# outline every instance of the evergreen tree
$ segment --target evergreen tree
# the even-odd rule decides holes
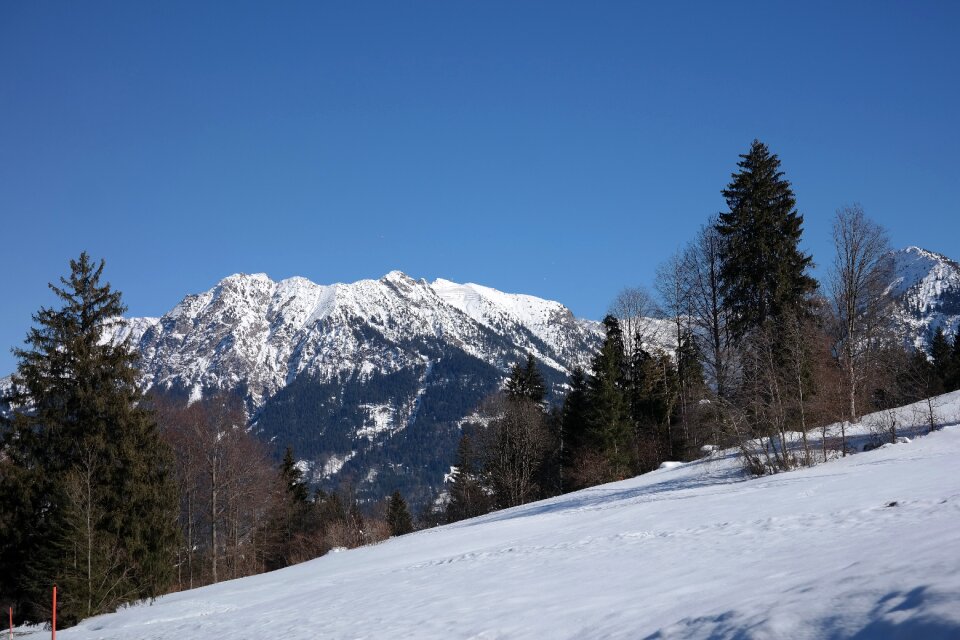
[[[930,360],[925,352],[921,349],[917,349],[909,356],[907,366],[899,374],[898,389],[901,396],[893,406],[911,403],[940,394],[944,392],[943,384],[936,367]]]
[[[490,508],[490,498],[479,475],[476,452],[474,450],[472,439],[468,434],[464,433],[459,440],[455,464],[455,469],[450,488],[450,501],[447,507],[446,516],[447,522],[453,522],[482,515],[488,512]]]
[[[627,394],[627,383],[623,336],[617,319],[609,314],[603,321],[606,335],[600,350],[595,356],[592,363],[592,374],[588,382],[589,422],[590,438],[594,447],[603,456],[606,466],[606,471],[610,478],[623,478],[630,468],[630,445],[631,435],[630,406]]]
[[[576,486],[572,481],[572,474],[577,460],[584,452],[588,444],[588,422],[590,413],[587,376],[582,367],[577,366],[572,372],[570,378],[570,390],[565,397],[561,412],[559,435],[560,461],[561,471],[561,491],[571,490]]]
[[[303,480],[303,473],[295,464],[292,447],[288,446],[285,451],[284,457],[281,464],[280,474],[282,482],[289,496],[289,501],[295,505],[304,506],[309,503],[309,490],[307,485]]]
[[[287,446],[279,471],[280,494],[270,517],[267,521],[264,536],[268,542],[268,550],[265,556],[265,564],[269,571],[291,565],[300,560],[302,541],[316,526],[317,509],[310,503],[308,486],[303,480],[301,470],[296,466],[292,448]]]
[[[643,454],[640,466],[642,471],[648,471],[656,468],[662,461],[676,457],[674,452],[675,439],[672,427],[672,420],[679,396],[679,381],[676,368],[671,358],[665,354],[654,356],[641,350],[635,355],[632,368],[630,394],[631,415],[637,428]]]
[[[511,368],[511,374],[506,385],[506,389],[508,396],[514,399],[521,398],[528,398],[538,405],[542,405],[546,396],[545,384],[534,355],[528,354],[525,366],[521,367],[518,363]]]
[[[391,536],[398,536],[410,533],[413,529],[411,517],[406,503],[399,491],[394,491],[389,499],[388,504],[387,521],[391,532]]]
[[[44,602],[51,583],[63,586],[59,617],[66,623],[114,609],[123,602],[160,595],[172,584],[178,506],[170,450],[162,443],[152,415],[141,406],[142,397],[137,385],[136,353],[126,344],[102,340],[103,334],[125,311],[120,294],[101,281],[105,262],[95,265],[85,252],[71,264],[71,275],[50,287],[62,303],[61,308],[40,308],[26,339],[27,348],[14,350],[20,364],[13,378],[13,405],[19,408],[6,431],[4,447],[12,473],[2,476],[3,495],[19,488],[26,491],[0,539],[14,540],[21,565],[4,567],[20,580],[14,589],[25,605]]]
[[[951,391],[960,389],[960,328],[959,326],[954,336],[950,360],[950,365],[946,382],[947,391]]]
[[[682,438],[686,447],[693,445],[699,446],[696,435],[693,433],[697,402],[704,397],[705,385],[702,356],[694,333],[688,329],[684,333],[679,344],[676,357],[678,423],[682,430]]]
[[[930,348],[930,357],[935,374],[941,385],[945,390],[949,390],[948,384],[951,373],[951,369],[953,352],[952,346],[946,337],[942,326],[937,328],[932,340]]]
[[[795,198],[789,182],[784,179],[779,160],[763,143],[754,140],[748,153],[741,155],[740,171],[732,175],[732,181],[722,193],[730,211],[720,214],[716,229],[723,236],[720,277],[725,303],[732,313],[734,334],[740,336],[789,310],[799,310],[803,308],[809,295],[816,289],[816,281],[807,274],[812,259],[799,250],[803,216],[795,209]]]

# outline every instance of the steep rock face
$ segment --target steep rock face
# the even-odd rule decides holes
[[[898,321],[906,341],[915,347],[927,349],[937,328],[942,327],[948,336],[954,335],[960,327],[960,265],[945,256],[916,247],[910,247],[893,253],[894,278],[888,291],[898,302]]]
[[[140,348],[145,386],[186,394],[195,399],[214,390],[237,390],[245,396],[255,430],[280,448],[291,444],[314,480],[331,486],[346,480],[373,496],[397,486],[423,498],[441,481],[454,452],[462,419],[474,410],[482,398],[499,387],[511,366],[531,353],[540,361],[549,389],[559,390],[573,366],[586,366],[603,333],[599,323],[577,319],[562,304],[524,295],[509,294],[478,285],[413,279],[398,271],[377,280],[364,280],[350,284],[319,285],[300,277],[275,282],[263,274],[229,276],[207,292],[188,296],[162,318],[132,318],[107,339],[130,341]]]

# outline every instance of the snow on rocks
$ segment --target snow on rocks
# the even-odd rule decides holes
[[[230,389],[242,384],[248,391],[251,407],[255,409],[302,372],[326,381],[342,375],[368,375],[373,372],[389,373],[421,363],[424,357],[414,346],[423,340],[440,340],[498,368],[505,368],[529,351],[546,365],[564,373],[576,365],[585,365],[602,332],[599,323],[576,319],[562,304],[526,295],[509,294],[478,285],[460,285],[442,279],[430,284],[395,271],[377,280],[363,280],[350,284],[319,285],[299,276],[276,282],[264,274],[235,274],[224,279],[207,292],[188,296],[162,318],[132,318],[112,329],[104,338],[139,345],[146,385],[179,386],[186,389]],[[372,334],[379,336],[381,347],[369,347]],[[506,353],[503,345],[512,345],[513,353]]]

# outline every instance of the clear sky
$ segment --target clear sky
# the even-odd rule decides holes
[[[753,138],[760,138],[780,157],[806,220],[804,244],[821,266],[830,262],[830,220],[836,207],[855,201],[890,231],[894,246],[920,245],[960,259],[960,2],[462,2],[6,2],[0,4],[0,376],[15,368],[9,348],[22,342],[34,311],[53,301],[46,288],[83,249],[107,260],[106,278],[123,293],[132,315],[161,315],[184,297],[236,272],[265,272],[276,279],[300,274],[322,284],[378,276],[397,268],[417,277],[470,281],[562,301],[580,316],[600,318],[620,287],[652,284],[654,269],[725,205],[719,193]]]

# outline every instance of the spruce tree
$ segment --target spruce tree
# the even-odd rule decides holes
[[[485,514],[490,510],[490,498],[480,477],[477,461],[477,454],[474,450],[472,439],[468,434],[464,433],[459,440],[455,464],[456,469],[453,475],[449,492],[450,500],[446,510],[446,522],[453,522]]]
[[[528,354],[525,365],[521,367],[518,363],[511,368],[511,374],[506,384],[507,395],[513,399],[526,398],[541,406],[546,396],[545,384],[536,360],[532,354]]]
[[[592,361],[592,374],[587,385],[590,410],[589,427],[592,444],[604,458],[608,475],[613,479],[625,477],[629,469],[631,456],[630,445],[632,428],[630,417],[630,406],[626,391],[627,380],[623,338],[619,323],[615,317],[608,315],[603,320],[606,336],[599,351]]]
[[[716,229],[722,235],[720,279],[725,301],[732,315],[732,329],[736,335],[741,336],[760,326],[769,318],[776,318],[790,310],[801,311],[816,288],[816,281],[807,274],[813,260],[799,249],[803,217],[797,210],[793,191],[780,168],[780,160],[762,143],[755,139],[748,153],[741,155],[740,170],[732,175],[732,181],[722,193],[730,210],[720,214]]]
[[[293,448],[288,446],[285,451],[284,457],[281,463],[280,475],[283,484],[288,494],[290,503],[299,506],[306,506],[309,502],[309,490],[307,485],[303,480],[303,474],[294,461]]]
[[[265,526],[264,536],[267,541],[268,548],[265,554],[265,564],[269,571],[291,565],[298,560],[300,538],[306,537],[314,523],[317,510],[310,501],[308,485],[303,481],[302,472],[296,465],[292,448],[288,446],[280,465],[279,474],[281,490],[274,506],[273,511]]]
[[[391,536],[398,536],[410,533],[413,529],[412,520],[406,503],[399,491],[394,491],[389,499],[388,504],[387,521],[391,532]]]
[[[949,386],[953,351],[952,347],[945,334],[942,325],[936,329],[936,331],[931,341],[930,350],[930,356],[935,374],[943,389],[949,390]]]
[[[642,350],[638,350],[634,357],[631,369],[631,382],[629,391],[631,414],[640,436],[644,441],[642,448],[645,454],[641,464],[641,471],[648,471],[656,468],[664,460],[674,458],[674,435],[672,429],[672,419],[679,397],[680,387],[676,368],[671,358],[667,354],[652,355]]]
[[[573,490],[574,486],[571,480],[578,458],[582,456],[588,445],[589,404],[587,376],[582,367],[577,366],[572,371],[569,384],[570,390],[565,397],[561,412],[559,434],[561,477],[561,491]]]
[[[24,602],[46,602],[50,584],[61,585],[60,619],[67,623],[116,608],[122,602],[161,595],[172,583],[176,540],[177,495],[172,479],[171,453],[159,436],[152,414],[142,407],[136,365],[138,355],[126,344],[102,339],[125,310],[119,293],[101,280],[105,262],[93,263],[85,252],[70,264],[72,274],[50,287],[63,306],[39,309],[26,340],[26,348],[14,350],[19,362],[13,381],[12,405],[18,407],[5,434],[4,450],[13,473],[3,475],[4,494],[10,494],[12,481],[25,491],[13,519],[5,524],[12,528],[22,564],[13,568],[18,579],[17,592]],[[0,537],[7,541],[8,531],[2,531]]]
[[[960,327],[958,327],[954,335],[950,359],[950,363],[946,385],[946,390],[951,391],[960,389]]]

